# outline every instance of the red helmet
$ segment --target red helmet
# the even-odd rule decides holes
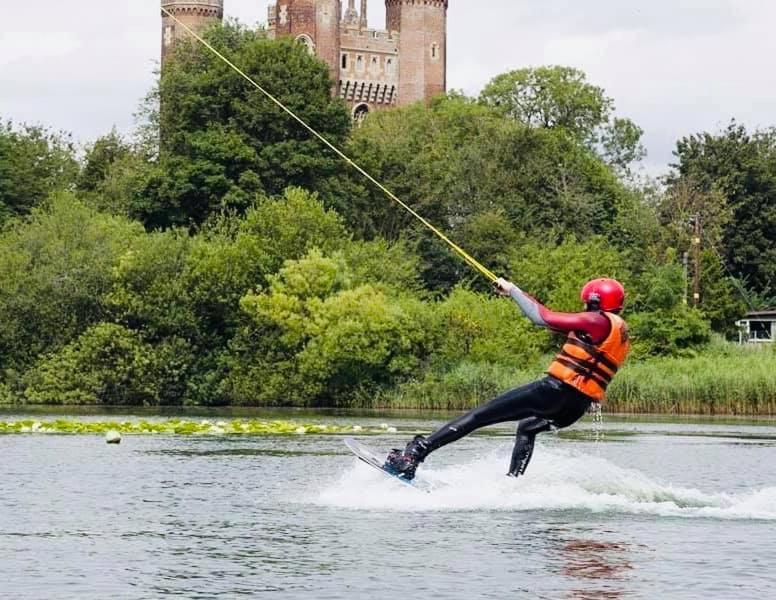
[[[581,298],[586,305],[597,303],[600,310],[607,311],[614,311],[622,309],[625,295],[624,287],[617,280],[606,278],[600,278],[589,281],[582,289],[581,294]]]

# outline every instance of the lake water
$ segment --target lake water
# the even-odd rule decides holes
[[[126,436],[120,446],[106,446],[101,436],[0,435],[0,597],[15,599],[119,599],[271,597],[287,599],[367,598],[371,600],[406,598],[776,598],[776,422],[658,423],[640,420],[617,422],[608,417],[599,442],[589,419],[566,434],[540,437],[528,474],[518,481],[504,476],[511,451],[511,428],[499,427],[463,440],[432,455],[419,473],[434,489],[427,495],[386,479],[348,455],[340,436]],[[364,443],[383,449],[407,439],[415,429],[428,430],[441,420],[392,418],[388,423],[400,432],[365,438]],[[363,416],[316,416],[315,422],[376,424],[380,421]]]

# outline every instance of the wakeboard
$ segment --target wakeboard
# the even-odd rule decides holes
[[[361,443],[353,438],[347,437],[344,441],[349,450],[359,459],[371,467],[379,471],[387,477],[409,487],[419,491],[430,492],[429,488],[423,481],[419,481],[417,477],[410,481],[396,475],[390,472],[383,467],[385,460],[373,449]]]

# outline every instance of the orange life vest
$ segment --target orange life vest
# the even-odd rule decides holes
[[[567,340],[560,352],[547,370],[548,374],[570,385],[598,402],[602,402],[605,397],[605,391],[617,371],[625,360],[630,348],[627,325],[623,319],[616,315],[604,312],[603,314],[611,321],[611,330],[606,339],[596,345],[583,341],[573,332],[569,333]]]

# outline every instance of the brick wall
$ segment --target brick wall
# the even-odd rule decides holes
[[[447,0],[386,0],[386,20],[388,28],[399,33],[399,73],[398,104],[405,105],[426,99],[446,91],[446,26]]]
[[[339,79],[340,67],[340,37],[341,5],[340,0],[318,0],[316,10],[316,35],[314,39],[316,55],[329,65],[330,75],[335,84],[334,94],[339,93],[336,83]]]

